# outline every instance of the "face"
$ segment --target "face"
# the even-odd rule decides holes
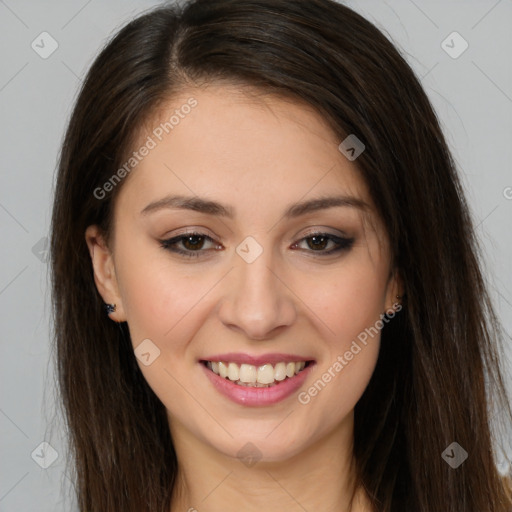
[[[339,152],[339,141],[318,113],[303,105],[270,96],[255,98],[232,87],[212,85],[176,96],[140,140],[150,148],[122,184],[115,205],[114,235],[108,249],[94,225],[85,233],[94,263],[96,284],[105,301],[117,304],[111,320],[127,321],[138,364],[146,380],[167,409],[172,437],[188,436],[221,453],[234,457],[247,442],[252,442],[265,460],[285,460],[344,427],[369,381],[378,357],[382,313],[390,308],[400,290],[390,268],[390,257],[386,235],[356,165]],[[160,124],[179,109],[179,120],[166,135]]]

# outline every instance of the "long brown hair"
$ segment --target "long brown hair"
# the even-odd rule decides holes
[[[158,113],[160,104],[190,85],[223,80],[306,102],[323,115],[340,141],[354,133],[367,147],[356,162],[388,231],[394,267],[402,277],[406,293],[403,311],[383,327],[379,360],[368,387],[355,408],[354,450],[359,478],[377,512],[510,512],[512,505],[510,486],[498,473],[493,452],[498,437],[493,429],[492,410],[504,411],[510,429],[512,417],[499,353],[504,334],[487,293],[481,269],[481,253],[459,179],[435,114],[417,78],[397,50],[375,26],[345,6],[330,0],[193,0],[180,5],[162,6],[142,15],[122,28],[100,53],[90,68],[74,107],[60,155],[52,220],[51,253],[55,336],[59,384],[68,428],[80,509],[89,512],[169,511],[176,475],[177,463],[164,406],[145,381],[137,365],[126,323],[116,324],[105,315],[101,298],[96,289],[84,234],[87,225],[99,224],[108,236],[111,231],[113,205],[122,182],[101,200],[93,192],[107,182],[126,159],[142,126]],[[466,461],[455,470],[441,456],[453,441],[469,453]]]

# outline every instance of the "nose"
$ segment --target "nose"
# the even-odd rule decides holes
[[[228,274],[228,278],[224,284],[225,292],[218,311],[220,319],[228,328],[242,332],[248,339],[261,340],[272,338],[277,332],[294,323],[297,311],[293,293],[285,282],[287,277],[272,269],[271,251],[264,251],[253,263],[248,263],[235,254],[235,268]]]

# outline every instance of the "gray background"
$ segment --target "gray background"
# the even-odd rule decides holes
[[[2,123],[0,209],[1,248],[0,291],[1,339],[0,437],[1,449],[0,486],[0,511],[75,511],[69,479],[65,473],[66,448],[62,424],[56,417],[54,378],[49,337],[50,307],[45,245],[50,219],[53,179],[59,147],[78,86],[100,47],[120,26],[142,11],[158,4],[148,0],[30,1],[0,0],[1,57],[0,82],[0,106]],[[375,23],[398,45],[421,80],[440,118],[463,180],[481,241],[485,249],[486,270],[497,309],[507,333],[512,333],[512,238],[511,234],[512,198],[511,148],[512,144],[512,0],[449,1],[391,0],[387,2],[365,0],[345,2]],[[44,60],[31,46],[34,40],[39,52],[51,50],[51,40],[41,32],[48,32],[58,45],[57,50]],[[57,459],[45,470],[38,463],[51,463],[52,449],[39,447],[44,440],[58,453]],[[442,43],[455,30],[470,44],[465,52],[453,59],[463,47],[463,41],[452,36]],[[512,349],[510,336],[505,341],[510,362]]]

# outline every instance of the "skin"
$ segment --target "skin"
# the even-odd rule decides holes
[[[240,87],[210,84],[176,96],[161,113],[165,120],[192,95],[199,103],[126,177],[115,203],[113,235],[108,245],[96,225],[85,231],[98,289],[105,302],[117,304],[111,320],[128,324],[134,348],[148,338],[161,352],[148,367],[137,360],[144,377],[167,408],[170,428],[179,462],[179,483],[171,510],[225,511],[300,510],[348,511],[355,477],[352,454],[354,408],[374,372],[381,336],[376,336],[307,404],[299,403],[297,393],[272,406],[248,407],[230,401],[213,388],[198,360],[214,353],[241,352],[256,355],[272,352],[301,354],[317,361],[301,391],[308,390],[367,327],[374,326],[401,294],[401,281],[393,272],[386,233],[356,166],[337,149],[340,142],[319,114],[308,106],[273,96],[257,96]],[[141,214],[146,205],[173,194],[203,197],[232,207],[233,219],[200,212],[167,208]],[[287,220],[282,214],[291,203],[332,195],[349,195],[364,200],[369,211],[347,206],[327,208]],[[205,240],[198,258],[182,256],[162,247],[159,242],[196,229],[216,242]],[[306,242],[314,231],[355,238],[351,248],[322,256],[337,244],[332,241],[318,249]],[[236,247],[249,235],[264,249],[250,265],[236,253]],[[249,468],[236,455],[249,442],[257,448],[261,459]],[[351,512],[371,511],[366,496],[358,490]],[[179,243],[178,248],[192,252],[194,246]],[[160,118],[146,126],[159,126]],[[141,133],[141,142],[152,132]]]

